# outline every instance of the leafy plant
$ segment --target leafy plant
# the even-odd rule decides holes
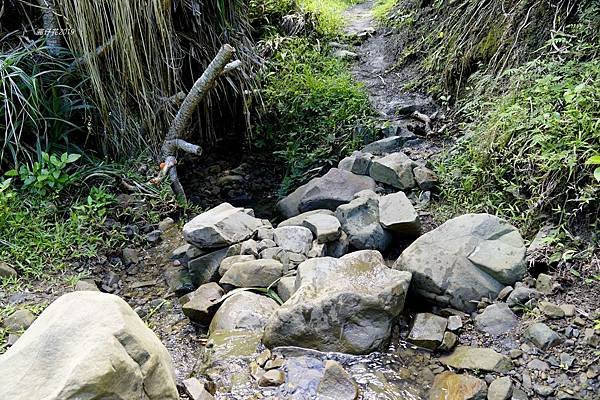
[[[108,207],[115,203],[115,196],[105,190],[102,186],[98,187],[94,186],[91,189],[89,194],[81,205],[76,205],[72,208],[78,212],[79,218],[86,218],[98,222],[103,222],[108,212]]]
[[[7,172],[5,176],[14,177],[19,177],[22,182],[22,188],[40,196],[45,196],[49,194],[55,194],[64,189],[67,185],[73,181],[73,176],[66,171],[68,166],[79,159],[82,155],[64,153],[59,157],[53,154],[49,155],[48,153],[42,152],[40,160],[35,162],[30,166],[26,164],[21,164],[18,170],[14,169]]]
[[[69,68],[69,63],[49,55],[41,40],[27,45],[0,52],[0,108],[0,130],[4,133],[0,140],[0,154],[3,164],[17,165],[21,161],[32,162],[41,150],[49,151],[56,145],[65,146],[69,144],[73,132],[82,130],[77,122],[85,120],[85,113],[89,107],[84,101],[81,86],[85,84],[86,79],[75,75]],[[10,36],[0,38],[0,43],[10,40]]]
[[[263,97],[267,111],[266,116],[256,130],[253,141],[258,147],[272,151],[287,167],[287,175],[282,187],[284,192],[308,179],[325,167],[335,164],[341,156],[353,150],[362,143],[363,138],[355,134],[356,127],[367,124],[371,119],[372,113],[366,93],[350,74],[345,63],[328,55],[330,49],[312,43],[309,39],[295,38],[286,41],[275,54],[264,77],[264,86]]]
[[[474,74],[469,83],[469,96],[459,101],[464,118],[463,129],[467,134],[438,165],[438,171],[443,178],[443,196],[455,211],[486,211],[509,218],[531,235],[539,227],[538,220],[550,218],[570,231],[576,227],[590,227],[587,237],[591,238],[600,199],[600,189],[585,164],[593,165],[600,159],[596,156],[600,135],[600,63],[594,55],[596,50],[589,47],[588,31],[576,26],[570,30],[572,43],[564,44],[564,51],[574,55],[568,59],[551,53],[514,69],[508,70],[499,77],[480,73]],[[587,26],[584,20],[580,26]]]
[[[597,181],[600,182],[600,156],[596,155],[589,158],[586,162],[587,165],[599,165],[594,171],[594,176]]]

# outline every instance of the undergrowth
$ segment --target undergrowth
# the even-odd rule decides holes
[[[331,0],[327,1],[319,0],[297,0],[300,11],[315,16],[317,33],[324,36],[337,36],[344,25],[343,12],[348,6],[358,3],[361,0]]]
[[[362,143],[362,139],[354,133],[356,127],[368,121],[371,114],[368,98],[361,86],[354,81],[344,61],[331,57],[329,48],[312,42],[305,38],[293,38],[285,41],[270,61],[269,68],[265,75],[263,97],[266,107],[266,117],[256,129],[255,144],[260,148],[273,151],[277,158],[287,166],[287,174],[281,188],[282,194],[320,172],[322,168],[336,164],[340,156],[348,153]]]
[[[449,214],[486,211],[506,217],[515,223],[531,238],[547,219],[559,226],[565,241],[575,243],[582,241],[593,248],[598,242],[598,222],[600,203],[600,184],[595,178],[593,161],[600,152],[600,63],[596,55],[599,49],[597,30],[589,29],[600,21],[600,8],[580,8],[579,21],[560,34],[560,40],[548,43],[541,51],[538,58],[513,69],[509,69],[499,76],[482,72],[474,74],[469,81],[468,93],[459,100],[463,131],[467,134],[446,156],[441,158],[437,167],[442,179],[443,209]]]
[[[55,273],[73,273],[70,267],[75,262],[86,262],[108,252],[113,252],[132,240],[136,242],[143,242],[143,234],[132,238],[125,235],[124,225],[129,224],[148,226],[157,224],[163,217],[181,209],[167,184],[157,187],[137,184],[141,192],[131,194],[131,200],[124,204],[118,203],[117,196],[121,191],[120,182],[124,180],[132,182],[142,182],[146,179],[133,169],[133,165],[107,165],[97,162],[95,166],[83,165],[61,169],[58,177],[68,177],[57,186],[47,179],[41,171],[31,170],[30,174],[2,180],[0,184],[0,262],[5,263],[17,270],[20,279],[46,279]],[[34,186],[25,184],[33,176],[40,185]],[[48,159],[61,158],[52,154]],[[19,282],[6,282],[14,286]],[[62,159],[68,160],[68,155]]]
[[[362,88],[351,76],[346,62],[331,56],[334,50],[324,43],[340,38],[344,24],[343,12],[349,5],[356,4],[357,0],[335,0],[326,2],[314,0],[296,0],[293,11],[297,17],[289,16],[283,20],[298,19],[312,28],[271,29],[270,35],[263,38],[261,45],[270,56],[262,73],[262,96],[264,107],[262,120],[257,121],[252,142],[260,149],[274,153],[278,160],[286,165],[286,176],[280,187],[280,195],[284,194],[337,163],[340,157],[358,147],[364,139],[355,133],[358,126],[368,126],[372,113],[367,96]],[[275,16],[283,10],[290,13],[289,2],[285,0],[276,0],[265,5]]]
[[[58,57],[54,57],[48,54],[48,50],[39,40],[26,46],[13,48],[0,52],[0,99],[2,103],[0,110],[0,131],[4,133],[0,138],[0,168],[7,165],[16,166],[21,161],[32,161],[43,151],[52,151],[56,149],[65,149],[71,145],[85,142],[84,131],[81,127],[84,123],[88,107],[82,92],[82,86],[88,81],[69,69],[69,64]],[[0,45],[11,40],[11,34],[0,39]]]
[[[387,25],[389,20],[390,15],[400,0],[377,0],[373,8],[372,12],[375,19],[382,24]]]

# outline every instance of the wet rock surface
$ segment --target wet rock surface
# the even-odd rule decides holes
[[[390,335],[392,321],[402,310],[407,289],[410,282],[410,273],[396,271],[386,266],[380,253],[376,251],[362,251],[349,254],[339,259],[316,259],[309,261],[318,263],[314,270],[312,278],[301,284],[292,296],[271,318],[266,328],[263,340],[268,347],[291,345],[316,349],[324,351],[337,351],[358,354],[362,354],[383,348]],[[300,274],[304,270],[301,265]]]

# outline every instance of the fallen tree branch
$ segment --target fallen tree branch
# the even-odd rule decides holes
[[[432,121],[431,117],[418,111],[414,111],[412,115],[412,117],[424,123],[425,127],[426,135],[430,135],[432,132],[432,126],[431,128]]]
[[[241,63],[239,60],[229,63],[236,49],[226,43],[221,48],[218,53],[208,66],[201,76],[194,84],[185,98],[177,114],[171,124],[161,150],[161,154],[164,161],[161,165],[160,171],[157,177],[153,178],[149,183],[156,184],[162,181],[168,175],[171,182],[171,187],[175,194],[185,201],[185,192],[179,180],[176,167],[177,161],[175,155],[178,150],[197,155],[202,154],[202,149],[195,144],[189,143],[182,139],[185,131],[191,120],[192,116],[201,100],[203,100],[219,76],[232,71],[240,67]]]

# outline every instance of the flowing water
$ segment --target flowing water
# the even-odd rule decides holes
[[[286,382],[279,387],[267,388],[258,387],[255,380],[248,375],[249,366],[260,349],[252,348],[248,353],[248,344],[253,340],[247,337],[241,346],[233,345],[227,340],[226,354],[215,348],[212,355],[206,358],[219,359],[212,367],[205,371],[217,383],[217,387],[226,388],[227,392],[217,392],[216,399],[282,399],[307,400],[315,398],[317,386],[323,376],[324,360],[337,360],[360,386],[360,399],[369,400],[415,400],[428,399],[427,394],[434,376],[430,368],[430,354],[400,342],[393,343],[385,353],[372,353],[368,355],[356,356],[339,353],[326,353],[313,350],[293,347],[281,347],[273,350],[273,354],[284,359],[286,363],[282,368],[286,376]],[[231,348],[242,348],[248,355],[231,357]]]

